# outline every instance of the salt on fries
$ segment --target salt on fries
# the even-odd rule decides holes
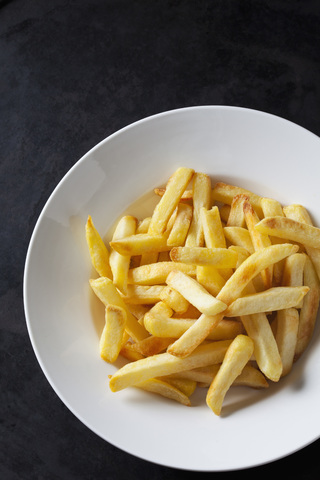
[[[218,182],[212,186],[209,175],[180,166],[171,176],[166,186],[154,189],[159,201],[150,216],[140,219],[127,215],[119,220],[109,244],[103,241],[89,215],[86,226],[86,236],[91,260],[98,277],[90,279],[91,288],[105,307],[105,321],[99,344],[101,358],[112,364],[120,356],[128,361],[110,377],[109,387],[113,393],[131,386],[161,395],[187,406],[191,405],[190,395],[198,388],[207,388],[206,403],[216,415],[220,415],[228,389],[238,385],[261,389],[289,374],[294,364],[306,350],[313,335],[320,299],[320,229],[314,226],[305,207],[295,204],[283,206],[275,199],[265,198],[240,187]]]

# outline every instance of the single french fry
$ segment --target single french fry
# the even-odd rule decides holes
[[[122,297],[126,304],[145,305],[154,304],[160,300],[162,291],[165,287],[162,285],[153,285],[149,286],[141,285],[129,285],[127,289],[127,294]]]
[[[190,369],[217,363],[221,363],[228,348],[231,342],[229,339],[224,341],[220,341],[208,343],[200,346],[188,357],[184,359],[176,357],[167,353],[163,353],[144,358],[135,362],[127,364],[114,373],[111,378],[109,384],[111,391],[115,392],[142,382],[151,378],[164,376]]]
[[[219,210],[217,206],[213,206],[210,210],[204,207],[200,208],[200,220],[203,228],[205,244],[208,248],[226,248],[226,242],[222,225]]]
[[[134,386],[143,390],[158,394],[162,396],[176,401],[184,405],[189,406],[191,405],[190,401],[187,395],[170,383],[164,381],[160,379],[153,378],[144,381]]]
[[[268,236],[260,233],[253,227],[259,222],[259,218],[249,200],[243,200],[243,208],[245,220],[248,230],[250,234],[253,246],[255,251],[257,251],[271,245],[271,241]],[[261,276],[265,286],[265,288],[269,288],[272,286],[273,274],[273,264],[261,271]]]
[[[216,415],[220,415],[224,399],[227,392],[235,380],[241,373],[253,354],[254,344],[252,340],[247,335],[239,335],[233,340],[226,353],[222,363],[217,373],[208,390],[206,398],[206,403]]]
[[[231,185],[221,182],[217,182],[214,186],[212,193],[212,197],[213,201],[217,201],[226,204],[231,205],[234,197],[237,195],[244,195],[248,197],[252,205],[260,217],[262,215],[261,202],[261,196],[258,195],[250,191],[243,188]]]
[[[194,265],[206,266],[210,265],[220,269],[233,268],[237,265],[237,253],[228,249],[224,248],[191,247],[183,246],[185,247],[173,247],[170,252],[171,261]]]
[[[246,228],[234,226],[226,226],[228,227],[224,227],[224,233],[225,237],[230,243],[234,245],[243,247],[244,248],[251,254],[255,251],[254,248],[249,231]]]
[[[280,379],[282,372],[282,363],[277,344],[268,319],[265,313],[263,312],[240,317],[248,336],[254,341],[254,357],[262,373],[270,380],[276,382]]]
[[[126,314],[126,323],[125,328],[128,334],[136,341],[141,340],[149,335],[146,329],[142,325],[138,323],[137,319],[133,316],[125,303],[117,289],[113,283],[109,278],[105,277],[101,277],[96,279],[90,279],[89,283],[94,292],[106,307],[110,304],[121,308],[125,310]]]
[[[92,220],[91,216],[89,215],[87,220],[85,229],[86,233],[86,239],[92,264],[95,269],[100,276],[104,276],[112,279],[112,274],[111,269],[109,263],[109,252],[99,233],[95,227]]]
[[[122,346],[123,340],[123,336],[125,331],[126,317],[126,313],[124,309],[114,305],[107,305],[105,311],[105,324],[100,340],[99,346],[100,350],[100,356],[106,361],[110,363],[114,363],[118,357]]]
[[[296,361],[303,353],[306,349],[312,337],[318,312],[320,296],[320,282],[312,262],[307,255],[304,270],[304,285],[308,286],[310,290],[304,299],[302,307],[300,311],[298,335],[295,356]]]
[[[305,246],[316,248],[320,249],[320,228],[291,219],[291,218],[279,216],[268,217],[261,220],[255,225],[255,229],[259,232],[266,235],[271,235],[286,239],[287,240],[300,243]]]
[[[206,315],[215,315],[226,309],[227,307],[224,303],[219,301],[213,296],[201,285],[194,279],[182,272],[177,271],[173,271],[167,276],[166,283],[181,294],[186,300],[193,305],[202,313]]]
[[[304,206],[297,204],[293,204],[288,206],[283,209],[286,216],[287,217],[297,221],[311,225],[314,225],[308,211]],[[313,263],[320,280],[320,249],[308,246],[306,246],[306,251]]]
[[[187,204],[179,204],[176,218],[169,235],[167,241],[167,245],[171,247],[184,245],[191,222],[193,211],[191,206]]]
[[[151,235],[147,233],[145,234],[138,234],[132,235],[122,238],[117,239],[110,242],[110,247],[122,255],[127,255],[131,256],[135,255],[139,255],[170,250],[170,248],[167,244],[167,234]]]
[[[277,312],[277,327],[275,337],[277,344],[283,367],[282,373],[282,377],[287,375],[291,371],[294,359],[295,352],[296,348],[298,331],[299,325],[299,311],[295,308],[291,308],[283,310]]]
[[[152,235],[160,234],[164,233],[171,216],[177,206],[182,195],[194,174],[194,170],[190,168],[179,167],[170,178],[166,186],[166,189],[159,202],[154,209],[149,227],[148,233]]]
[[[273,287],[267,290],[249,295],[246,295],[235,300],[224,312],[225,316],[230,317],[236,317],[244,315],[249,315],[261,312],[270,312],[295,307],[300,304],[300,303],[309,290],[309,287],[305,286],[287,286],[283,287]]]
[[[127,281],[128,273],[130,265],[130,256],[119,254],[112,247],[109,258],[110,268],[111,268],[113,281],[115,285],[121,292],[121,293],[126,294],[127,290]],[[122,238],[135,234],[137,222],[136,218],[132,216],[126,215],[121,218],[118,223],[116,227],[115,231],[113,235],[113,241],[116,241]]]
[[[245,218],[244,215],[243,204],[245,200],[249,200],[249,197],[243,194],[234,195],[231,205],[230,213],[229,214],[227,223],[227,227],[232,226],[243,228],[246,226]]]
[[[175,312],[180,313],[184,313],[187,311],[190,304],[189,301],[184,298],[178,291],[171,287],[167,285],[168,286],[164,286],[160,294],[160,299],[172,308]]]
[[[291,204],[283,207],[283,212],[285,216],[294,220],[296,220],[302,223],[306,223],[310,225],[314,224],[313,223],[310,215],[307,209],[303,205],[299,204]]]
[[[211,206],[211,200],[212,192],[211,181],[210,177],[206,174],[199,172],[195,172],[193,179],[193,214],[190,227],[186,238],[185,245],[189,247],[198,246],[200,247],[204,245],[204,238],[203,229],[200,217],[200,211],[202,207],[209,209]]]

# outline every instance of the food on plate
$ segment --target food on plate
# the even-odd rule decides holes
[[[171,176],[165,186],[154,189],[158,202],[148,217],[138,219],[126,214],[118,221],[111,239],[104,243],[89,214],[86,225],[86,237],[92,265],[96,274],[89,281],[92,290],[105,307],[104,325],[99,343],[100,357],[113,365],[120,356],[126,363],[109,376],[109,387],[113,393],[131,386],[154,393],[188,406],[192,405],[191,395],[199,388],[207,388],[206,403],[216,415],[220,415],[228,390],[240,385],[257,389],[264,389],[288,375],[309,344],[313,335],[320,301],[320,229],[313,224],[306,207],[296,204],[284,206],[276,199],[264,197],[241,187],[219,182],[213,184],[209,175],[181,166]]]
[[[220,415],[224,398],[231,385],[242,372],[242,371],[252,356],[254,349],[254,343],[252,339],[246,335],[238,335],[231,343],[226,352],[221,365],[208,390],[206,400],[207,404],[216,415]]]

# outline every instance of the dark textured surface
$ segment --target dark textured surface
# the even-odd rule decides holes
[[[95,144],[117,129],[151,114],[180,107],[205,104],[224,104],[249,107],[282,116],[320,135],[320,4],[318,0],[301,2],[264,0],[249,1],[131,0],[50,0],[0,1],[0,129],[1,265],[0,290],[1,312],[1,373],[0,478],[6,480],[31,479],[140,479],[207,478],[212,475],[230,478],[236,473],[188,473],[154,465],[126,454],[103,441],[81,424],[62,403],[50,387],[35,358],[26,329],[22,295],[23,268],[28,244],[34,225],[49,195],[68,169]],[[237,473],[250,479],[262,474],[277,475],[282,471],[288,476],[312,480],[319,476],[318,455],[320,445],[319,441],[286,458],[270,464]]]

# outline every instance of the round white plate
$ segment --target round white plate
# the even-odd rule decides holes
[[[239,387],[227,393],[221,417],[216,417],[205,404],[205,393],[201,390],[191,397],[193,406],[188,407],[133,388],[113,394],[108,388],[108,376],[118,368],[101,360],[98,345],[104,320],[103,309],[90,290],[88,282],[92,269],[85,239],[85,223],[90,213],[99,232],[104,236],[123,212],[143,217],[150,212],[153,187],[164,184],[177,167],[186,166],[210,174],[213,182],[222,181],[244,187],[262,195],[275,198],[284,204],[301,203],[307,207],[315,223],[320,226],[320,139],[304,129],[283,119],[257,111],[226,106],[203,106],[170,111],[140,121],[123,129],[104,140],[78,161],[55,189],[42,212],[32,235],[25,266],[24,297],[27,326],[36,356],[48,380],[61,399],[78,418],[94,432],[110,443],[131,454],[149,461],[176,468],[201,471],[226,471],[261,465],[291,454],[319,438],[320,428],[320,365],[319,324],[309,349],[297,363],[289,376],[261,392]]]

